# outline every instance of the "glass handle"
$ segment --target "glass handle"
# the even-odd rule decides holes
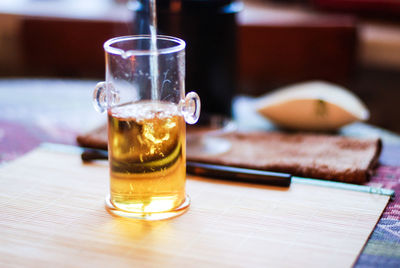
[[[108,106],[112,106],[118,104],[120,100],[119,97],[119,92],[115,89],[111,83],[101,82],[97,83],[97,84],[93,93],[93,105],[96,111],[103,113],[105,112]],[[108,95],[107,97],[107,93],[108,91]]]
[[[93,93],[93,105],[96,111],[100,113],[104,113],[106,111],[107,107],[106,85],[106,83],[104,82],[98,82]]]
[[[200,114],[201,104],[200,99],[197,93],[193,92],[189,92],[181,102],[181,111],[184,117],[186,122],[189,124],[194,124],[198,121]]]

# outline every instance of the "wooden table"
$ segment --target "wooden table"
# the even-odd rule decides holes
[[[75,144],[75,135],[103,122],[104,116],[95,113],[91,106],[91,96],[95,81],[68,80],[18,80],[0,80],[0,156],[3,163],[17,158],[36,147],[44,141],[68,144]],[[371,265],[384,266],[390,264],[400,264],[400,244],[398,238],[400,234],[397,227],[400,223],[398,216],[399,197],[388,205],[355,266]],[[400,190],[400,160],[400,138],[395,134],[364,124],[358,124],[347,127],[344,131],[348,134],[364,133],[364,135],[382,135],[384,142],[384,151],[381,157],[381,165],[369,184],[373,186],[380,186]],[[207,181],[193,179],[193,183],[189,183],[189,190],[196,194],[196,187],[202,187]],[[32,203],[33,208],[40,202],[40,192],[32,191],[28,196],[37,196],[37,200]],[[101,205],[95,213],[103,213],[103,205],[94,200],[88,202],[95,206]],[[193,211],[201,220],[202,208],[194,204]],[[48,223],[63,219],[61,211],[60,218],[54,217],[49,214],[47,218]],[[239,226],[227,226],[227,230],[232,227],[230,231],[240,232]],[[211,201],[213,189],[207,189],[207,198]],[[29,242],[35,238],[34,234],[25,233]],[[115,229],[115,232],[124,232],[123,221],[118,224],[122,229]],[[230,233],[225,233],[225,243],[229,245]],[[66,161],[76,161],[76,159],[66,156]],[[64,238],[66,245],[74,246],[68,242],[68,236]],[[228,186],[234,193],[237,186]],[[102,227],[110,229],[113,225],[109,222],[110,226],[105,225]],[[241,121],[240,114],[236,112],[237,119]],[[186,218],[179,218],[178,222],[185,221]],[[36,254],[32,250],[24,254]],[[258,191],[246,187],[247,191]],[[40,225],[35,226],[36,230],[41,229]],[[53,231],[47,230],[54,235],[57,228]],[[90,224],[90,222],[82,222],[82,224]],[[97,191],[102,191],[102,185]],[[101,214],[100,219],[107,214]],[[81,256],[84,252],[76,253]],[[19,226],[26,226],[21,222]],[[162,239],[169,239],[172,237],[165,237]],[[254,264],[261,264],[255,260]],[[3,192],[3,197],[8,194]],[[226,258],[234,257],[225,255]],[[210,209],[213,203],[209,203]],[[212,224],[208,227],[212,230]],[[216,245],[221,242],[215,241]],[[193,264],[192,260],[187,263]],[[37,159],[38,155],[32,158]],[[82,198],[76,195],[77,199]],[[255,127],[249,125],[245,127]],[[7,171],[7,176],[11,174]],[[20,237],[15,232],[16,237]],[[57,200],[63,196],[59,196]],[[218,213],[214,215],[218,217]],[[207,247],[207,243],[203,245]]]

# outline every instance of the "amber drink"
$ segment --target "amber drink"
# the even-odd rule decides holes
[[[137,213],[157,213],[173,210],[181,206],[185,201],[186,196],[185,191],[186,172],[185,167],[185,122],[183,116],[179,114],[177,105],[172,103],[143,101],[136,103],[132,103],[114,107],[108,111],[109,141],[110,185],[110,200],[115,207],[125,211]]]
[[[185,93],[185,42],[179,38],[157,35],[140,35],[116,37],[106,41],[104,45],[106,60],[106,72],[105,81],[97,83],[93,96],[94,107],[100,112],[108,112],[108,136],[110,187],[106,199],[106,208],[112,215],[144,220],[163,220],[183,214],[189,208],[190,199],[185,192],[186,174],[186,123],[195,124],[200,116],[200,99],[195,92]]]

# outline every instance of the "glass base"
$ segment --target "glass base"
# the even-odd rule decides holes
[[[111,203],[111,198],[109,194],[106,198],[105,206],[108,212],[112,214],[113,215],[130,218],[151,221],[162,220],[171,218],[176,217],[184,213],[188,210],[190,203],[190,198],[187,194],[183,203],[178,207],[172,210],[168,211],[160,212],[144,213],[132,212],[121,210],[114,206],[112,202]]]

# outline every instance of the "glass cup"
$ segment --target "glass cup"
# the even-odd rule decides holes
[[[105,42],[104,47],[106,54],[106,81],[97,84],[93,98],[95,108],[100,112],[108,112],[108,142],[110,177],[110,193],[106,199],[106,208],[113,214],[126,217],[149,220],[158,220],[173,217],[184,213],[190,204],[190,200],[185,191],[186,175],[186,128],[185,121],[190,124],[196,123],[199,117],[200,109],[200,100],[196,92],[190,92],[185,97],[185,42],[177,38],[166,36],[157,36],[154,40],[148,35],[115,37]]]

